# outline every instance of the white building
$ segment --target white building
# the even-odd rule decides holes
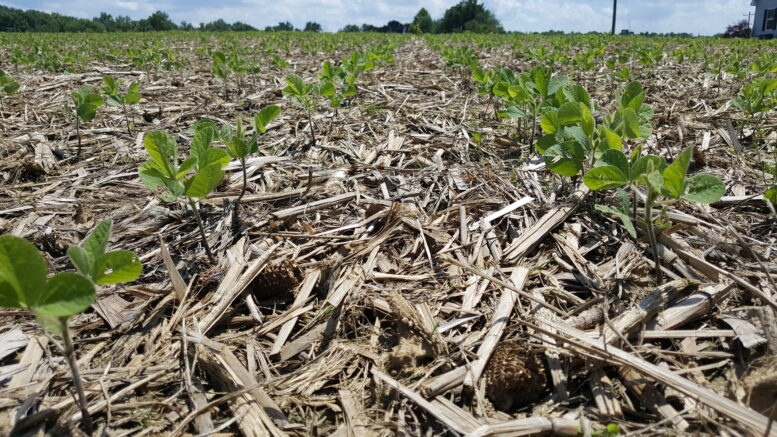
[[[769,39],[777,37],[777,0],[752,0],[751,5],[756,7],[755,16],[753,27],[753,37],[765,39]]]

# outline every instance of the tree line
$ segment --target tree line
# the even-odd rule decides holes
[[[134,20],[128,16],[120,15],[116,16],[103,12],[98,16],[91,19],[71,17],[55,13],[49,13],[33,10],[23,10],[0,5],[0,32],[135,32],[176,30],[191,31],[255,31],[260,29],[240,21],[229,23],[221,19],[206,23],[201,23],[197,26],[185,21],[178,24],[172,21],[167,13],[160,11],[155,12],[145,19]],[[426,9],[422,8],[416,15],[411,23],[402,23],[393,19],[383,26],[350,24],[341,29],[340,32],[425,33],[455,33],[467,31],[478,33],[500,33],[505,32],[495,15],[476,0],[464,0],[449,8],[439,20],[434,20]],[[274,26],[266,26],[263,31],[296,31],[321,32],[323,27],[317,22],[307,22],[302,29],[298,29],[287,20]]]

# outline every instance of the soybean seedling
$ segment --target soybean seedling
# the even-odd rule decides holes
[[[308,118],[311,137],[314,146],[316,143],[312,114],[318,107],[318,101],[320,97],[331,97],[335,92],[334,85],[330,82],[324,82],[319,85],[305,83],[298,75],[290,74],[285,77],[287,86],[283,91],[284,96],[291,98],[296,105],[306,111]]]
[[[89,86],[85,86],[76,92],[71,93],[71,98],[75,108],[76,118],[76,126],[78,147],[77,152],[76,159],[80,158],[82,144],[81,146],[80,123],[81,121],[88,122],[94,119],[97,108],[103,104],[103,99],[97,94],[95,94],[93,88]]]
[[[85,239],[81,246],[73,246],[68,249],[68,255],[74,254],[76,258],[72,258],[80,273],[59,273],[48,279],[48,268],[42,254],[30,243],[24,239],[11,235],[0,236],[0,307],[19,308],[32,311],[41,325],[48,331],[62,336],[62,344],[55,342],[65,357],[71,372],[84,427],[88,433],[92,434],[92,424],[87,401],[76,359],[68,322],[71,317],[87,309],[95,300],[95,283],[108,284],[131,281],[138,277],[142,268],[137,256],[127,251],[105,252],[110,233],[111,221],[104,221]]]
[[[211,251],[199,212],[194,199],[205,197],[219,185],[225,175],[223,168],[230,161],[226,151],[211,146],[215,132],[210,126],[196,131],[191,144],[191,156],[179,164],[177,141],[165,131],[153,131],[144,138],[144,146],[151,159],[140,166],[139,171],[141,182],[147,187],[159,195],[162,200],[171,202],[181,197],[185,198],[198,226],[203,246],[211,263],[215,263],[216,259]]]
[[[20,86],[18,82],[12,77],[6,73],[2,70],[0,70],[0,89],[6,96],[10,96],[14,94],[19,90]],[[4,110],[4,106],[2,96],[0,96],[0,109]]]
[[[233,132],[231,126],[227,125],[223,126],[219,133],[220,141],[226,145],[226,150],[230,157],[236,159],[240,162],[243,176],[243,181],[240,193],[234,202],[235,208],[235,222],[237,222],[237,212],[238,206],[246,191],[247,187],[247,169],[246,161],[247,157],[258,152],[258,135],[266,132],[268,124],[281,113],[280,107],[272,105],[262,109],[252,120],[252,124],[255,130],[252,136],[247,135],[241,119],[237,120],[236,130]],[[210,124],[210,122],[201,123],[202,128],[207,128]]]
[[[620,149],[610,149],[605,151],[592,169],[584,175],[584,182],[591,190],[601,190],[627,186],[633,189],[636,184],[645,186],[647,190],[644,208],[644,221],[654,258],[656,273],[659,279],[662,277],[653,217],[653,207],[659,204],[658,200],[662,197],[666,200],[660,204],[666,205],[674,203],[681,199],[706,204],[717,202],[725,193],[725,186],[721,180],[714,176],[705,174],[696,175],[690,178],[686,177],[693,152],[693,145],[683,150],[671,164],[667,165],[662,158],[654,155],[640,156],[641,147],[637,147],[628,160]],[[633,236],[633,228],[628,221],[626,214],[615,214],[620,217]]]
[[[110,76],[103,77],[104,87],[100,90],[105,96],[106,103],[110,106],[122,108],[128,133],[131,137],[132,134],[126,106],[137,104],[140,100],[142,96],[138,92],[138,82],[132,82],[127,88],[127,92],[122,95],[119,91],[119,87],[123,81],[117,80]]]

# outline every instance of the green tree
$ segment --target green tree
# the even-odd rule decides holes
[[[499,22],[492,13],[476,0],[463,0],[447,10],[439,23],[438,33],[455,33],[469,31],[476,33],[503,33],[504,30]]]
[[[359,32],[360,30],[359,26],[354,24],[350,24],[345,26],[339,31],[342,32]]]
[[[317,33],[322,31],[322,27],[319,23],[315,22],[308,22],[305,24],[304,31],[307,32],[313,32]]]
[[[417,29],[424,33],[432,33],[433,31],[434,22],[430,14],[425,8],[421,8],[414,18],[412,24],[417,26]]]
[[[177,29],[176,23],[172,22],[167,13],[160,11],[156,11],[146,19],[140,21],[139,26],[141,30],[164,31]]]

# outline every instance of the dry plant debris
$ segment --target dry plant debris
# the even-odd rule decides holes
[[[591,47],[585,37],[393,37],[395,64],[385,63],[359,76],[358,94],[335,111],[322,102],[310,116],[283,96],[284,77],[291,72],[312,83],[322,64],[389,37],[377,36],[259,36],[160,37],[160,45],[177,53],[180,69],[137,65],[96,48],[68,73],[9,63],[9,53],[0,53],[4,69],[21,83],[20,94],[4,98],[0,128],[0,232],[26,238],[45,253],[52,272],[67,270],[65,251],[102,219],[112,219],[120,248],[135,251],[145,265],[140,281],[101,290],[93,307],[72,321],[91,416],[100,435],[239,435],[246,436],[381,435],[613,435],[777,435],[775,377],[776,338],[774,333],[777,221],[761,195],[772,181],[752,155],[753,132],[730,104],[744,82],[702,60],[775,53],[774,44],[632,39],[604,40],[596,69],[581,69],[571,62]],[[690,173],[712,173],[726,182],[726,197],[709,206],[680,201],[658,216],[663,280],[655,276],[653,254],[641,228],[634,239],[614,217],[594,209],[606,196],[551,173],[532,147],[524,121],[494,119],[494,101],[478,92],[466,67],[447,67],[438,47],[476,45],[479,65],[528,72],[542,63],[537,47],[560,56],[553,70],[585,88],[604,114],[623,84],[603,62],[620,53],[630,55],[625,64],[642,83],[656,115],[644,150],[670,160],[688,145],[696,145]],[[283,108],[260,138],[259,152],[246,159],[247,188],[234,223],[234,202],[243,186],[242,166],[234,162],[225,167],[226,179],[198,204],[208,240],[218,262],[209,264],[187,205],[159,201],[139,180],[137,166],[147,159],[142,144],[150,131],[165,129],[188,151],[191,125],[205,118],[219,125],[249,118],[268,104]],[[25,311],[0,311],[0,435],[84,435],[66,367],[50,340]],[[100,108],[95,119],[81,127],[82,160],[74,160],[77,140],[65,105],[73,89],[99,84],[105,74],[140,84],[141,102],[128,108],[132,137],[120,108]],[[237,81],[214,82],[207,49],[238,46],[249,59],[261,61],[268,50],[289,62],[288,66],[269,64]],[[80,41],[50,37],[45,43],[71,51],[86,50]],[[118,50],[137,44],[138,35],[112,40]],[[775,139],[773,118],[766,118],[762,137]],[[23,38],[9,43],[24,48]]]

